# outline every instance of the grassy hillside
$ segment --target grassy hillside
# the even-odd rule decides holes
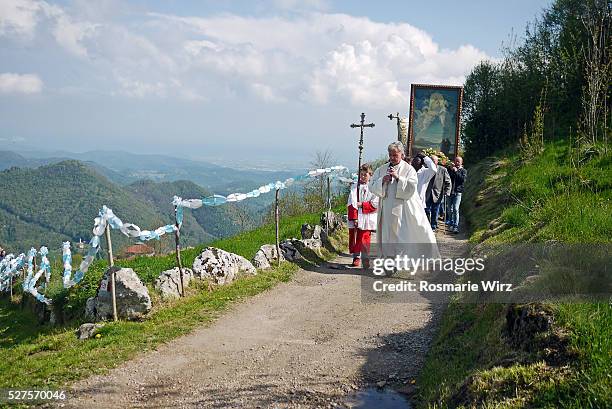
[[[199,243],[210,240],[210,237],[216,238],[232,236],[240,232],[257,227],[256,220],[246,212],[240,204],[228,204],[224,206],[214,207],[204,206],[198,209],[185,211],[183,238],[189,243]],[[190,181],[161,182],[157,183],[149,180],[142,180],[129,185],[125,188],[138,197],[148,201],[160,214],[173,214],[173,206],[171,202],[174,195],[186,198],[198,198],[211,195],[212,193]]]
[[[257,276],[241,278],[230,285],[216,288],[208,293],[206,284],[195,281],[193,287],[188,288],[187,297],[175,301],[163,302],[153,295],[154,309],[143,322],[124,322],[109,323],[100,331],[101,337],[84,342],[76,339],[74,331],[81,322],[85,300],[94,294],[106,266],[105,261],[97,261],[92,265],[83,282],[67,291],[61,289],[55,283],[54,307],[74,312],[74,320],[61,327],[39,326],[35,316],[4,298],[0,299],[0,388],[61,387],[77,379],[94,374],[102,373],[139,353],[154,349],[162,343],[189,332],[197,326],[209,323],[232,304],[246,297],[262,292],[283,281],[287,281],[298,267],[294,264],[286,262],[267,271],[260,271]],[[274,242],[274,226],[266,225],[234,237],[216,241],[211,244],[251,259],[260,245]],[[158,257],[144,257],[117,262],[120,266],[133,268],[153,294],[152,283],[161,271],[175,266],[174,255]],[[298,237],[302,223],[316,224],[319,219],[319,213],[282,218],[281,238]],[[182,252],[183,262],[187,267],[191,265],[204,246]],[[322,261],[318,256],[310,255],[311,262]],[[327,257],[333,254],[324,249],[322,256]],[[339,237],[347,238],[344,230]]]
[[[465,304],[456,298],[448,307],[436,340],[428,355],[426,364],[418,382],[420,407],[502,407],[506,408],[543,407],[612,407],[612,306],[608,303],[556,303],[525,305],[489,304]],[[600,148],[597,154],[588,156],[571,151],[565,143],[548,144],[542,155],[524,161],[518,153],[508,153],[489,158],[469,168],[469,178],[461,209],[472,230],[471,241],[482,249],[495,243],[546,242],[588,243],[609,243],[612,229],[612,154]],[[523,345],[515,345],[507,335],[506,315],[518,310],[553,316],[554,323],[552,328]],[[551,277],[559,281],[567,280],[561,274],[562,268],[557,265],[557,273]],[[574,165],[582,160],[581,166]]]
[[[61,243],[50,241],[55,236],[61,236],[76,242],[80,237],[85,241],[89,240],[94,219],[103,205],[111,207],[117,215],[124,220],[137,224],[144,228],[155,228],[164,224],[164,218],[145,203],[79,161],[66,161],[33,169],[14,168],[0,172],[0,191],[7,193],[0,196],[0,225],[6,226],[0,233],[0,244],[9,249],[22,251],[32,246],[46,245],[53,249],[61,247]],[[33,230],[24,229],[18,236],[11,228],[14,219],[40,227]],[[50,237],[38,233],[40,229],[50,233]],[[118,245],[123,244],[123,238],[118,238]]]
[[[174,221],[172,198],[176,194],[186,198],[206,196],[211,193],[191,182],[185,181],[166,182],[140,181],[124,187],[114,183],[98,172],[104,167],[70,160],[33,169],[23,168],[12,168],[0,172],[0,191],[7,192],[0,197],[0,245],[12,251],[24,251],[31,247],[46,245],[57,253],[61,247],[61,241],[88,241],[91,237],[93,221],[102,205],[108,205],[123,221],[134,223],[145,229],[155,228]],[[186,245],[193,245],[232,235],[258,225],[260,219],[237,204],[213,208],[205,207],[192,211],[186,211],[182,242]],[[128,243],[127,239],[117,233],[114,243],[117,251]],[[163,239],[158,245],[166,249],[173,247],[171,241]]]

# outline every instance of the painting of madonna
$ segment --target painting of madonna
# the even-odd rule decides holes
[[[425,149],[431,148],[441,151],[450,158],[456,157],[459,140],[459,122],[463,87],[435,85],[411,84],[411,96],[408,134],[409,138],[408,155],[413,156]]]

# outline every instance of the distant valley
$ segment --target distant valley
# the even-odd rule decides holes
[[[232,191],[248,191],[262,184],[290,176],[282,172],[240,171],[199,162],[154,155],[135,155],[127,153],[104,154],[93,152],[82,154],[82,161],[58,156],[33,158],[12,152],[0,151],[0,246],[13,251],[25,251],[32,246],[48,245],[52,250],[59,250],[62,241],[88,241],[92,235],[93,221],[102,205],[110,206],[123,221],[137,224],[144,229],[151,229],[173,222],[172,196],[177,195],[187,198],[197,198],[215,193],[226,194]],[[258,226],[274,195],[263,196],[240,203],[186,211],[182,239],[183,245],[193,245],[233,235],[240,231]],[[174,242],[165,236],[157,247],[171,248]],[[125,246],[129,240],[116,233],[118,247]],[[198,181],[215,189],[204,188]]]
[[[163,155],[136,154],[120,151],[92,151],[81,153],[76,153],[64,151],[51,152],[39,151],[0,151],[0,170],[7,169],[12,166],[25,167],[34,167],[63,161],[69,159],[75,159],[85,163],[110,180],[121,185],[126,185],[142,179],[148,179],[161,182],[183,180],[188,180],[193,182],[213,193],[222,194],[232,193],[236,191],[249,190],[262,184],[296,175],[296,171],[270,171],[250,169],[245,169],[249,162],[243,158],[238,158],[236,165],[221,166],[207,162],[184,159]]]

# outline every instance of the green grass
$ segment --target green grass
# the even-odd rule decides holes
[[[571,166],[566,144],[559,142],[548,146],[542,154],[529,162],[522,162],[517,154],[487,159],[469,169],[469,179],[462,209],[472,228],[472,242],[480,242],[492,220],[506,224],[506,230],[512,231],[494,235],[490,242],[538,242],[553,240],[570,243],[607,243],[611,241],[612,213],[612,153],[603,154],[578,167]]]
[[[91,266],[83,281],[73,288],[66,290],[62,286],[59,274],[52,274],[54,281],[48,293],[53,300],[56,311],[68,321],[79,318],[84,310],[87,298],[94,296],[102,276],[108,265],[106,260],[100,260]],[[186,249],[181,252],[183,266],[190,267],[203,248],[210,246],[217,247],[242,256],[251,260],[261,245],[275,243],[275,228],[273,224],[268,224],[232,237],[218,240],[194,248]],[[144,283],[148,286],[151,293],[153,284],[161,271],[176,267],[176,257],[173,253],[166,256],[148,257],[143,256],[128,260],[117,260],[114,265],[133,269]],[[320,214],[308,214],[282,218],[280,224],[279,235],[281,241],[287,238],[300,237],[300,228],[303,223],[315,224],[319,222]],[[61,271],[60,265],[52,271]],[[168,236],[167,240],[175,240]]]
[[[57,291],[54,308],[62,307],[73,313],[73,319],[61,327],[44,326],[37,325],[35,314],[5,299],[0,300],[0,388],[51,388],[60,387],[78,379],[94,374],[102,373],[143,352],[154,349],[161,344],[189,332],[196,327],[210,322],[235,302],[269,289],[278,283],[287,281],[298,268],[296,264],[284,262],[278,267],[259,272],[256,276],[240,278],[228,286],[217,287],[211,292],[207,291],[205,283],[194,284],[185,298],[165,303],[155,303],[152,311],[143,322],[108,322],[99,332],[100,338],[83,341],[77,340],[74,331],[82,321],[81,316],[86,298],[95,294],[95,289],[105,267],[106,262],[98,262],[93,264],[83,283],[65,292]],[[250,259],[261,245],[274,242],[274,226],[263,226],[255,230],[209,244],[240,254]],[[157,257],[143,257],[133,260],[119,261],[119,265],[133,268],[146,284],[150,285],[160,272],[175,265],[174,255]],[[281,222],[281,238],[299,236],[302,223],[318,223],[319,214],[310,214],[298,217],[284,218]],[[185,265],[190,266],[201,248],[185,250],[182,257]],[[316,262],[333,257],[333,253],[325,249],[319,255],[307,254],[308,262]],[[337,239],[340,247],[343,240]]]
[[[123,321],[107,323],[100,332],[101,338],[80,342],[75,336],[73,326],[61,328],[47,328],[42,331],[28,330],[15,333],[15,325],[25,328],[32,328],[33,321],[27,321],[28,317],[15,313],[6,313],[4,307],[1,318],[4,325],[11,324],[13,329],[6,335],[9,340],[3,344],[0,353],[0,387],[59,387],[69,382],[94,374],[101,373],[142,352],[154,349],[160,344],[187,333],[197,326],[208,323],[234,302],[266,290],[278,283],[289,279],[298,266],[285,262],[278,268],[260,273],[256,276],[240,279],[228,286],[220,287],[211,292],[204,290],[193,296],[179,300],[154,312],[144,322],[131,322]]]
[[[508,304],[466,304],[455,298],[448,306],[418,382],[418,407],[475,407],[508,408],[539,407],[600,408],[612,406],[612,305],[608,303],[554,303],[544,306],[552,311],[555,320],[553,333],[562,334],[572,355],[569,364],[546,363],[542,358],[546,351],[521,349],[511,346],[503,336]],[[501,243],[544,242],[555,241],[567,243],[610,243],[612,227],[612,156],[608,150],[580,166],[572,166],[569,147],[562,142],[548,145],[542,155],[523,162],[518,153],[507,152],[485,160],[469,168],[469,178],[462,203],[462,211],[471,229],[470,241],[482,249]],[[567,257],[561,257],[554,266],[549,266],[543,278],[563,285],[579,283],[580,277],[571,274],[576,264]]]

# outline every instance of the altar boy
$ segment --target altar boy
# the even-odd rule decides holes
[[[368,188],[368,183],[370,178],[373,173],[372,167],[368,164],[363,164],[360,169],[358,186],[359,188],[359,202],[357,199],[357,186],[353,185],[350,192],[347,205],[348,209],[349,245],[349,250],[353,257],[352,267],[359,267],[363,258],[363,268],[369,268],[369,261],[368,257],[370,249],[371,232],[376,230],[377,218],[377,210],[379,198],[371,193]]]

